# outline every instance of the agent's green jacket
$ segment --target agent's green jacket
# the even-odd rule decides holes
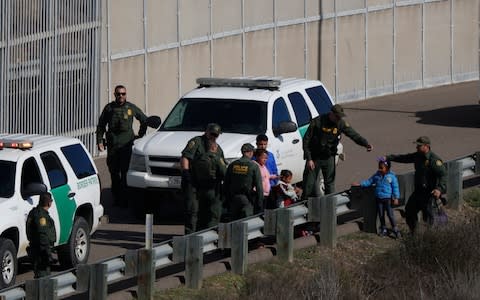
[[[104,108],[100,116],[96,131],[97,139],[97,144],[103,143],[101,142],[106,131],[107,148],[109,151],[114,150],[130,143],[136,138],[132,127],[134,117],[140,122],[140,128],[138,134],[139,138],[146,134],[147,127],[146,122],[147,116],[135,105],[127,101],[124,105],[120,105],[115,101],[114,101],[107,104]]]
[[[401,155],[387,155],[386,158],[391,161],[403,163],[414,163],[415,171],[415,190],[425,190],[430,192],[434,189],[437,189],[444,193],[446,192],[447,178],[447,174],[445,166],[440,157],[431,151],[425,154],[417,152]]]
[[[231,199],[234,195],[242,194],[247,196],[251,201],[254,194],[256,200],[258,199],[257,207],[263,208],[263,188],[260,170],[257,164],[249,158],[244,156],[228,165],[227,171],[225,176],[224,187],[226,193],[227,199]]]
[[[41,253],[51,254],[51,247],[53,247],[56,240],[56,234],[54,222],[50,216],[47,210],[39,206],[37,206],[30,211],[27,218],[26,231],[28,240],[33,251]]]
[[[309,160],[326,159],[337,154],[337,146],[339,142],[341,133],[343,133],[351,139],[357,144],[366,147],[369,142],[353,129],[346,121],[342,119],[336,124],[330,120],[328,114],[324,114],[311,120],[311,121],[303,139],[303,143],[304,159]]]

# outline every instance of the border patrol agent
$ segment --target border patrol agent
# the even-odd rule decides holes
[[[27,251],[33,263],[35,278],[38,278],[50,275],[51,248],[53,247],[56,240],[56,233],[54,221],[50,216],[48,210],[51,206],[52,202],[51,194],[47,192],[40,194],[38,205],[30,211],[27,218],[26,229],[27,237],[30,243]]]
[[[252,159],[254,148],[252,144],[244,144],[241,148],[242,156],[241,158],[229,164],[225,177],[224,186],[226,197],[230,207],[232,220],[236,220],[250,216],[263,210],[263,202],[264,200],[261,174],[258,166]]]
[[[438,200],[442,194],[446,192],[447,178],[446,168],[441,158],[430,150],[430,139],[426,136],[421,136],[415,141],[417,152],[400,155],[387,155],[386,159],[396,162],[403,163],[414,163],[415,172],[414,179],[414,192],[409,198],[405,208],[406,214],[406,221],[409,227],[411,233],[414,233],[418,220],[417,212],[422,211],[423,219],[431,225],[433,222],[433,199]]]
[[[324,114],[312,119],[303,139],[303,143],[304,159],[306,159],[306,164],[303,176],[304,190],[301,198],[307,199],[312,196],[318,196],[315,187],[320,170],[324,178],[325,190],[325,194],[329,194],[335,192],[335,157],[337,153],[337,148],[342,132],[357,144],[364,147],[370,152],[373,148],[366,139],[358,133],[342,118],[346,116],[341,105],[337,104],[333,106],[328,114]]]
[[[215,142],[221,133],[221,127],[217,124],[211,123],[207,125],[204,135],[191,138],[183,150],[180,163],[182,174],[181,188],[183,193],[185,205],[185,234],[217,225],[220,220],[222,209],[221,190],[221,181],[224,177],[226,166],[222,148]],[[201,167],[205,163],[210,165],[206,167]]]
[[[104,108],[99,118],[98,124],[96,132],[98,150],[101,152],[105,150],[105,146],[103,138],[106,131],[107,153],[107,163],[111,178],[111,187],[115,205],[126,205],[125,193],[127,184],[126,181],[126,176],[129,166],[133,142],[136,137],[132,127],[134,117],[140,122],[138,137],[144,136],[147,129],[147,116],[135,105],[127,101],[126,92],[126,88],[122,85],[117,85],[114,91],[115,101],[108,103]],[[108,132],[106,129],[108,125]]]

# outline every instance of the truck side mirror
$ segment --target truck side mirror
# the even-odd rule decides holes
[[[273,132],[275,136],[285,133],[293,132],[297,130],[297,126],[294,122],[290,121],[284,121],[279,123],[278,127],[273,128]]]
[[[45,184],[41,183],[29,183],[23,191],[22,190],[22,195],[24,199],[28,199],[30,197],[35,195],[39,195],[43,193],[47,192],[47,188]]]
[[[154,128],[156,129],[160,127],[161,123],[161,118],[158,116],[150,116],[146,119],[146,123],[148,127]]]

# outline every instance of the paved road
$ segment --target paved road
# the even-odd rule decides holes
[[[432,142],[432,149],[446,161],[480,150],[480,107],[477,94],[479,81],[453,85],[376,98],[344,105],[347,116],[346,120],[374,146],[373,152],[367,152],[345,137],[342,140],[347,159],[337,167],[337,190],[345,190],[354,182],[367,177],[376,172],[376,157],[389,153],[404,153],[416,151],[412,142],[419,136],[428,135]],[[144,227],[141,221],[135,219],[129,209],[112,207],[109,189],[110,183],[109,175],[105,163],[105,157],[100,157],[95,160],[100,172],[103,189],[102,202],[110,221],[108,224],[102,224],[92,239],[91,262],[121,254],[127,250],[142,247],[144,240]],[[161,219],[157,219],[154,227],[154,236],[155,242],[171,238],[171,235],[183,234],[183,226]],[[393,169],[398,175],[412,169],[411,165],[394,164]],[[19,276],[19,281],[31,278],[31,272],[27,272]]]

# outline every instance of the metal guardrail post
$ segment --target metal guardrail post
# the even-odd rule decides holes
[[[231,248],[230,241],[230,237],[231,229],[230,231],[231,225],[231,223],[219,223],[218,226],[218,248],[222,249]]]
[[[309,197],[308,200],[308,221],[311,222],[320,222],[321,216],[321,199],[326,197],[324,196],[320,196],[322,197]]]
[[[57,292],[57,280],[50,278],[39,278],[41,279],[27,280],[25,284],[26,292],[26,299],[31,300],[54,300],[58,299]]]
[[[409,197],[410,197],[414,190],[414,172],[411,172],[407,173],[398,175],[399,186],[400,192],[400,198],[404,200],[400,202],[404,205],[407,203]]]
[[[276,237],[277,249],[277,256],[282,260],[290,262],[293,262],[293,211],[287,208],[277,210],[277,233]]]
[[[146,217],[146,221],[145,240],[145,248],[148,249],[152,249],[153,241],[153,214],[147,214]]]
[[[247,261],[248,249],[248,224],[245,222],[237,222],[232,224],[231,259],[231,264],[232,272],[236,274],[245,274],[247,267],[248,259]]]
[[[125,268],[124,272],[126,277],[132,277],[137,275],[138,273],[138,251],[137,249],[135,250],[127,250],[124,256],[125,264]]]
[[[374,194],[374,187],[355,187],[355,186],[351,188],[351,202],[356,204],[361,212],[363,219],[363,226],[362,231],[370,233],[377,233],[377,211],[376,202]]]
[[[459,209],[463,202],[462,191],[463,193],[463,179],[462,175],[463,171],[463,166],[462,162],[458,161],[451,161],[447,163],[448,180],[447,181],[447,196],[450,208],[455,209]]]
[[[154,251],[151,249],[140,249],[138,252],[138,275],[137,279],[138,287],[138,292],[137,290],[139,300],[148,300],[153,299],[154,289],[155,274],[154,255]]]
[[[272,209],[266,209],[264,212],[264,226],[263,231],[264,235],[269,236],[275,236],[276,232],[276,211]]]
[[[187,236],[174,236],[172,240],[173,242],[173,252],[172,259],[174,263],[180,263],[185,261],[186,237]]]
[[[320,245],[330,247],[332,248],[336,247],[336,236],[337,216],[336,211],[337,195],[327,195],[329,196],[320,198],[321,207],[320,230]]]
[[[475,173],[476,175],[480,175],[480,152],[475,152],[474,156],[475,158]]]
[[[203,237],[201,236],[194,235],[186,237],[186,245],[185,268],[185,284],[187,288],[197,289],[201,288],[202,283],[203,269]]]
[[[83,264],[78,266],[77,267],[77,292],[88,292],[88,299],[93,300],[102,300],[107,299],[107,288],[108,290],[107,272],[108,264],[97,264],[89,265]]]

